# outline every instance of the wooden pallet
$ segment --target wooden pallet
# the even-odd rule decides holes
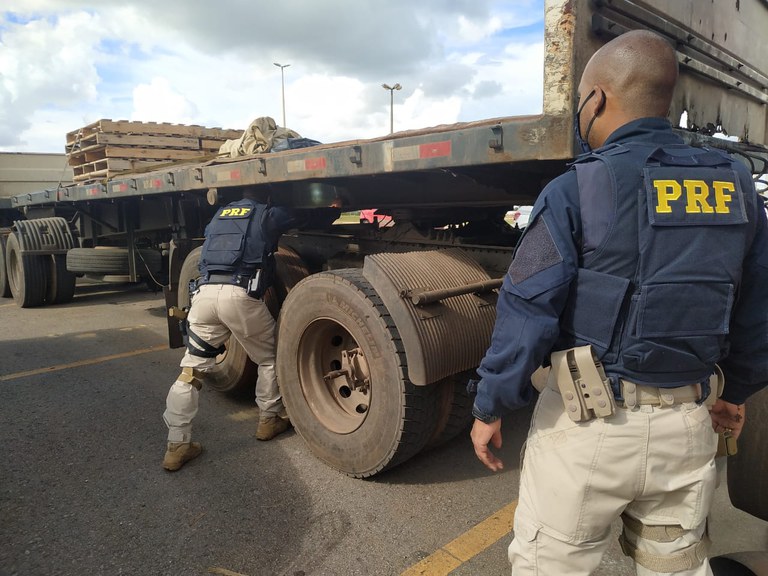
[[[134,159],[157,160],[186,160],[195,159],[206,155],[206,152],[198,149],[188,150],[169,148],[148,148],[134,147],[108,146],[97,145],[69,155],[69,164],[74,167],[109,158],[120,159]]]
[[[76,182],[107,179],[126,171],[134,171],[158,165],[184,161],[204,161],[217,154],[220,147],[227,139],[235,139],[241,137],[242,131],[191,125],[102,120],[68,133],[66,149],[69,164],[73,169]]]
[[[125,146],[157,147],[164,148],[200,149],[201,143],[201,138],[174,136],[136,135],[104,133],[99,132],[90,134],[82,138],[78,142],[79,146],[72,145],[67,152],[76,152],[97,145],[104,145],[109,144]]]
[[[129,135],[178,136],[184,137],[212,139],[222,141],[239,138],[242,134],[242,130],[223,129],[218,127],[210,128],[197,125],[190,125],[148,122],[139,122],[122,120],[114,121],[110,119],[102,119],[86,126],[70,132],[66,136],[66,145],[67,151],[81,142],[86,141],[95,134],[103,133]]]
[[[122,172],[158,167],[168,163],[167,161],[159,160],[142,160],[115,158],[105,158],[73,167],[74,177],[74,181],[81,182],[93,179],[100,179],[112,177]]]
[[[217,153],[222,145],[226,140],[213,139],[205,138],[200,138],[200,149],[208,152],[212,152]],[[241,133],[234,138],[228,138],[231,139],[238,139],[243,134]]]

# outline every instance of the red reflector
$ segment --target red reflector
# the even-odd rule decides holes
[[[326,168],[326,161],[325,157],[318,157],[316,158],[309,158],[305,160],[305,166],[306,170],[321,170]]]
[[[431,158],[449,156],[451,155],[451,141],[444,141],[419,145],[419,158]]]

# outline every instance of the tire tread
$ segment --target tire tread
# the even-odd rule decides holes
[[[349,476],[357,478],[367,478],[395,467],[411,458],[423,449],[434,433],[437,420],[437,388],[433,386],[415,386],[407,377],[407,363],[404,345],[392,317],[381,299],[362,273],[362,269],[352,268],[319,273],[304,281],[314,282],[322,278],[334,277],[333,281],[344,284],[358,293],[361,298],[369,301],[377,314],[377,318],[369,318],[368,322],[378,322],[387,332],[396,357],[397,377],[403,391],[401,405],[403,415],[399,432],[399,436],[390,448],[388,456],[384,458],[379,466],[361,473],[354,473],[344,470],[338,470]]]

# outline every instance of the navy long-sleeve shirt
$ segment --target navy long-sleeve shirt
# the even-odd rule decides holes
[[[502,416],[529,403],[534,396],[530,381],[531,374],[547,360],[560,335],[560,317],[567,303],[571,286],[578,273],[583,242],[580,202],[576,170],[572,169],[548,184],[535,203],[529,225],[515,253],[512,265],[504,280],[497,303],[497,316],[490,346],[478,369],[481,379],[478,383],[474,409],[477,416]],[[755,208],[748,218],[755,223],[755,233],[743,264],[741,283],[731,317],[728,355],[718,361],[726,377],[725,400],[738,404],[768,384],[768,291],[768,228],[761,200],[750,203]],[[629,123],[612,134],[604,145],[626,142],[649,142],[663,144],[679,142],[668,122],[662,119],[641,119]],[[753,188],[744,194],[756,194]]]

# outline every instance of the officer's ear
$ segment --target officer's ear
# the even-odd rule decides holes
[[[606,93],[598,84],[593,87],[594,92],[593,103],[594,108],[593,109],[594,116],[598,116],[601,115],[605,108],[606,102]]]

